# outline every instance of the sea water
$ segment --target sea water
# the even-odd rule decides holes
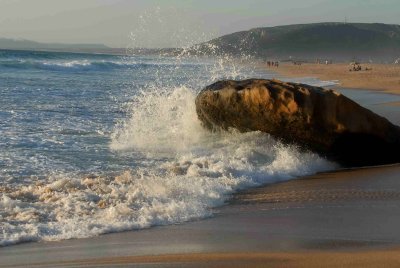
[[[238,190],[291,179],[321,171],[335,169],[335,165],[316,155],[276,141],[267,134],[258,132],[240,133],[235,131],[211,133],[203,128],[196,114],[194,101],[197,93],[205,86],[220,79],[271,78],[274,74],[254,69],[225,58],[203,59],[192,57],[127,56],[0,50],[0,242],[2,246],[29,241],[44,241],[89,237],[111,232],[148,228],[152,226],[179,223],[211,216],[215,207],[225,204],[231,195]],[[318,80],[308,78],[307,83],[320,84]]]

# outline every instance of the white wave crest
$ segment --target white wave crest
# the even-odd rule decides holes
[[[46,61],[42,62],[43,65],[48,66],[54,66],[70,68],[84,66],[88,66],[92,65],[92,62],[88,60],[74,60],[70,61]]]
[[[145,167],[126,171],[116,176],[91,176],[82,178],[70,177],[55,177],[45,184],[32,185],[13,189],[7,189],[0,200],[0,217],[4,220],[3,235],[0,241],[0,245],[7,245],[24,241],[55,240],[86,237],[112,232],[146,228],[152,226],[181,222],[210,216],[212,212],[211,208],[222,205],[232,193],[240,189],[291,179],[300,176],[334,168],[332,164],[314,154],[301,152],[292,146],[284,146],[267,135],[259,132],[242,133],[232,132],[210,134],[209,139],[204,139],[202,143],[157,164],[154,163]]]
[[[166,151],[168,152],[175,151],[186,148],[193,145],[202,137],[206,135],[206,131],[202,128],[197,116],[194,102],[195,98],[195,94],[185,86],[178,87],[171,91],[169,90],[151,89],[144,91],[132,101],[130,112],[130,117],[124,122],[119,125],[112,136],[111,148],[115,150],[140,150],[160,152]]]

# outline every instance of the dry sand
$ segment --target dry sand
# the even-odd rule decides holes
[[[294,65],[291,63],[283,63],[277,68],[272,67],[268,69],[283,75],[291,77],[314,77],[323,80],[338,80],[341,87],[378,90],[382,90],[388,93],[400,94],[400,65],[388,64],[361,64],[363,69],[362,71],[349,71],[349,64],[331,64],[327,65],[323,64],[315,64],[305,63],[301,65]],[[371,68],[373,69],[365,72],[365,67]],[[267,69],[266,65],[262,65]]]
[[[208,219],[177,225],[159,227],[146,230],[105,235],[93,238],[55,242],[33,243],[0,248],[0,267],[116,267],[215,267],[400,267],[400,167],[400,165],[340,171],[320,174],[286,182],[249,190],[235,195],[230,205],[216,209],[214,217]]]

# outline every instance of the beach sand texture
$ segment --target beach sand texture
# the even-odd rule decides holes
[[[270,69],[286,76],[293,77],[315,77],[324,80],[338,80],[341,87],[367,89],[386,91],[384,92],[389,93],[400,94],[400,65],[388,64],[361,64],[362,68],[362,71],[349,71],[349,64],[340,63],[336,64],[327,64],[329,65],[322,64],[304,63],[300,65],[295,65],[291,63],[282,63],[279,68],[271,67]],[[365,68],[368,68],[372,70],[366,71]]]

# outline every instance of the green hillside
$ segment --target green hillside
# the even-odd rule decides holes
[[[209,54],[213,49],[216,54],[224,53],[237,56],[244,55],[250,55],[258,57],[286,59],[284,58],[313,58],[318,57],[325,58],[346,59],[350,58],[379,59],[391,60],[400,57],[400,25],[356,23],[318,23],[314,24],[304,24],[261,28],[257,28],[246,31],[238,32],[220,37],[199,45],[198,48],[202,53]]]

